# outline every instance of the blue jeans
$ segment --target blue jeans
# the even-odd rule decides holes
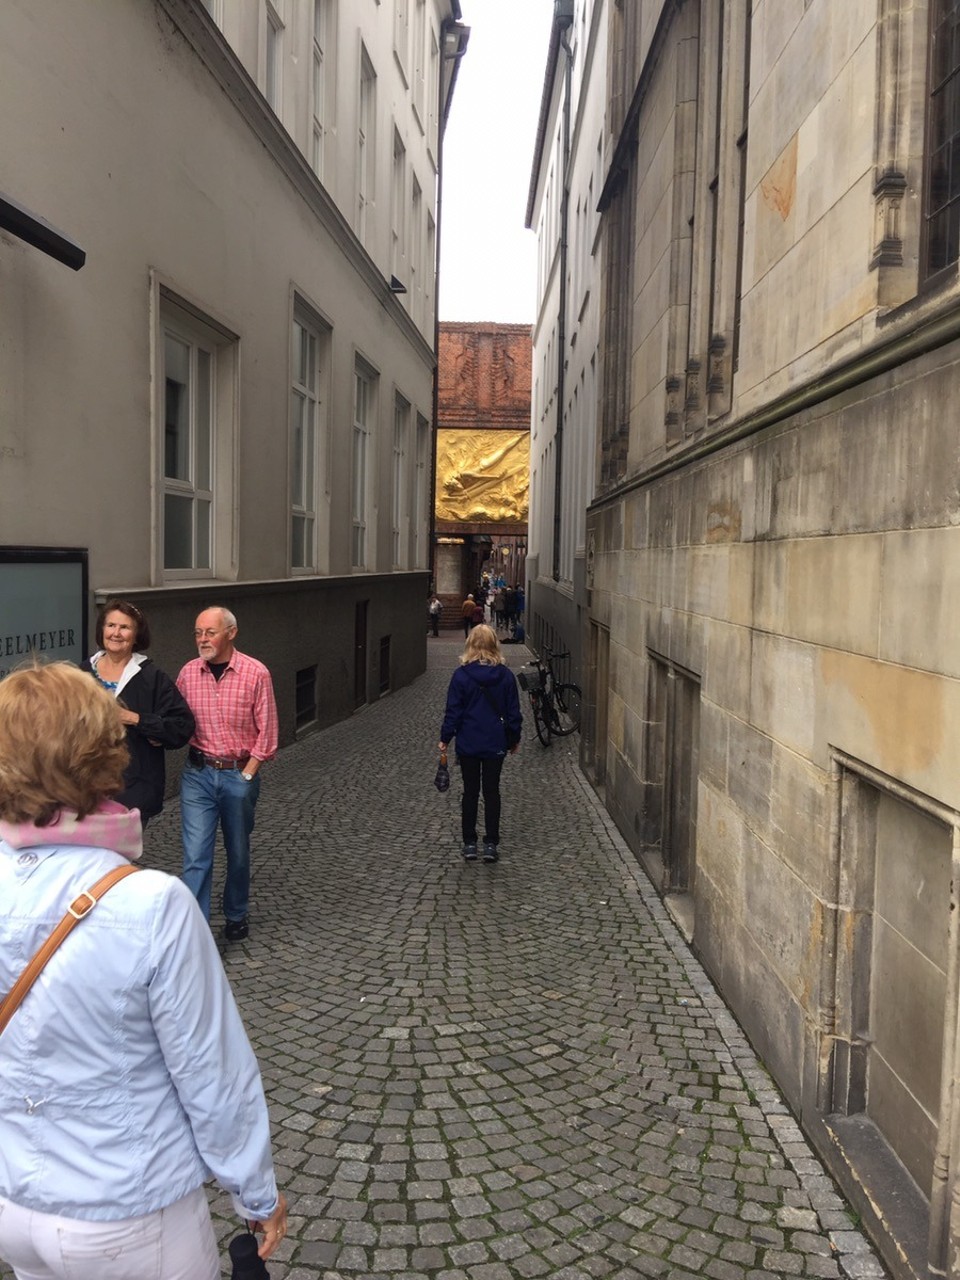
[[[248,915],[250,868],[250,836],[254,828],[255,809],[260,787],[259,773],[248,783],[238,770],[216,770],[208,765],[198,769],[187,763],[183,770],[180,790],[183,851],[183,880],[196,898],[206,918],[210,919],[212,880],[217,826],[221,826],[226,850],[227,870],[223,896],[223,914],[228,921],[240,921]]]

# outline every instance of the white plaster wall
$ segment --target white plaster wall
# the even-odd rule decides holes
[[[154,457],[151,442],[151,274],[239,336],[239,434],[236,458],[239,576],[247,580],[289,576],[287,426],[292,292],[299,288],[331,323],[328,422],[330,441],[328,560],[331,572],[349,572],[350,452],[353,365],[358,352],[380,372],[377,481],[389,485],[394,389],[402,391],[417,412],[431,418],[431,363],[428,345],[410,327],[396,298],[374,292],[347,252],[348,229],[319,219],[159,4],[120,0],[108,6],[92,0],[11,0],[0,15],[0,110],[5,121],[4,191],[78,240],[88,256],[77,274],[9,236],[0,239],[0,542],[88,546],[92,585],[147,585],[158,576],[151,550],[155,530]],[[377,549],[371,566],[389,570],[389,498],[383,496]],[[348,44],[350,6],[341,5],[340,36]],[[433,205],[433,186],[423,184],[425,204]]]

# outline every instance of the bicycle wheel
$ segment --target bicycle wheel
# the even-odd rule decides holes
[[[554,734],[561,736],[567,736],[580,728],[582,695],[580,688],[573,684],[558,684],[554,692],[554,715],[551,727]]]
[[[546,717],[544,704],[541,695],[537,694],[530,699],[535,728],[538,738],[545,747],[550,746],[551,736],[551,731]]]

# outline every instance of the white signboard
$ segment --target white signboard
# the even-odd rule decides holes
[[[66,660],[80,664],[86,655],[86,558],[84,552],[60,552],[43,549],[0,548],[0,679],[35,656],[45,661]]]

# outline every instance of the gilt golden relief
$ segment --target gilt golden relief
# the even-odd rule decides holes
[[[436,519],[467,523],[525,523],[528,515],[529,459],[529,433],[524,431],[440,429],[438,433],[437,456]]]

